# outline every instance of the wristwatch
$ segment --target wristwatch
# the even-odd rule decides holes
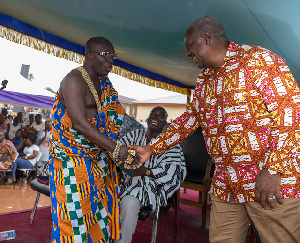
[[[149,169],[146,170],[146,175],[149,176],[151,175],[151,170]]]
[[[269,174],[272,175],[277,175],[278,173],[279,172],[269,169],[268,170]]]

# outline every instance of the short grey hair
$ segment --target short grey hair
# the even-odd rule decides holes
[[[211,16],[204,16],[194,21],[189,25],[188,30],[194,30],[198,36],[199,35],[201,38],[206,32],[217,38],[227,38],[226,33],[225,35],[225,30],[222,24],[215,18]]]

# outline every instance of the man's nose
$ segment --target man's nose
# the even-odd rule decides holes
[[[112,56],[108,56],[110,57],[106,57],[107,62],[112,63],[113,65],[114,60]]]
[[[189,58],[191,57],[191,54],[189,50],[187,50],[187,55],[186,53],[188,59]]]

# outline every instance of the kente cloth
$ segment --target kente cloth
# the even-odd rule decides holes
[[[117,179],[116,166],[109,157],[106,151],[89,142],[90,141],[72,127],[72,122],[65,109],[59,101],[59,96],[56,94],[53,111],[52,137],[50,141],[49,165],[50,181],[50,191],[53,223],[52,224],[52,242],[102,242],[111,242],[111,239],[119,239],[121,236],[119,204],[118,185]],[[101,93],[100,101],[101,103],[101,112],[95,117],[88,120],[103,134],[112,139],[116,137],[125,113],[118,99],[118,96],[107,77],[103,77],[100,81]]]
[[[142,165],[151,170],[154,176],[154,178],[147,176],[134,176],[132,179],[126,172],[122,172],[124,177],[120,183],[120,198],[122,199],[124,196],[129,195],[136,197],[141,202],[143,206],[151,205],[153,210],[155,210],[156,202],[156,194],[158,185],[163,185],[163,188],[160,199],[160,206],[167,206],[167,199],[171,197],[175,191],[179,189],[186,175],[186,167],[183,152],[179,144],[177,144],[164,153],[157,156],[152,156]],[[147,144],[146,131],[143,129],[137,129],[127,134],[118,140],[120,142],[124,145],[137,145],[144,146]]]
[[[9,168],[15,160],[18,154],[16,149],[12,142],[9,140],[4,139],[0,144],[0,155],[1,157],[6,154],[8,155],[6,161],[1,161],[0,164],[0,169],[4,169],[4,170]]]
[[[255,200],[255,185],[256,177],[262,168],[274,170],[281,173],[281,198],[300,198],[300,172],[299,155],[300,151],[298,143],[300,136],[299,122],[300,116],[300,90],[284,60],[270,51],[257,46],[241,45],[230,42],[226,55],[216,76],[212,68],[204,69],[198,76],[195,88],[195,94],[193,100],[185,112],[170,125],[167,130],[149,145],[153,152],[157,154],[167,149],[190,135],[201,125],[208,152],[213,159],[216,166],[213,178],[211,192],[219,198],[228,201],[231,189],[237,203],[241,203]]]

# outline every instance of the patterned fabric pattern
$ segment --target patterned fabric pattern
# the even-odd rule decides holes
[[[0,169],[8,169],[15,160],[17,156],[17,151],[15,147],[11,141],[9,140],[4,139],[0,144],[0,156],[7,154],[8,156],[6,161],[4,161],[0,162]]]
[[[154,211],[156,202],[156,190],[158,185],[161,184],[164,186],[160,200],[162,206],[167,206],[167,199],[171,197],[174,192],[178,190],[186,175],[186,167],[183,152],[179,144],[174,146],[174,147],[162,154],[157,156],[151,156],[149,160],[144,163],[143,166],[150,168],[155,178],[152,178],[148,176],[136,176],[132,178],[123,171],[124,179],[120,184],[120,199],[127,195],[133,196],[139,199],[143,206],[152,205]],[[118,141],[125,145],[139,145],[143,146],[147,145],[145,133],[147,132],[143,129],[138,129],[127,134]]]
[[[105,151],[91,143],[82,135],[73,129],[71,121],[65,109],[60,102],[57,93],[54,104],[53,111],[52,137],[50,143],[49,165],[50,181],[50,193],[52,205],[52,215],[53,219],[52,230],[52,242],[111,242],[111,239],[117,239],[121,236],[118,188],[116,169],[115,165]],[[102,110],[96,117],[90,120],[102,133],[112,139],[116,137],[124,115],[124,110],[120,104],[117,93],[113,88],[108,78],[104,77],[100,82],[101,90],[101,95],[100,99]]]
[[[300,137],[299,121],[300,117],[300,93],[299,88],[284,60],[270,51],[260,47],[247,45],[239,45],[231,42],[220,69],[214,78],[214,69],[206,69],[201,72],[197,79],[194,98],[184,114],[175,120],[161,136],[149,144],[155,154],[162,152],[192,134],[201,124],[208,151],[213,159],[216,166],[212,184],[212,193],[219,198],[229,201],[230,187],[238,204],[255,200],[255,182],[257,174],[264,168],[273,170],[281,173],[281,198],[300,198],[300,170],[299,157],[300,151],[298,142]]]

